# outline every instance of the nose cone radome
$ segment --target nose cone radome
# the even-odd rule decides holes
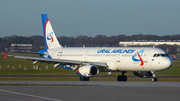
[[[168,58],[164,61],[164,69],[169,69],[173,64],[172,59]]]

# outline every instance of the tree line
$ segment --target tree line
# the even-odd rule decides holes
[[[119,46],[119,42],[122,41],[140,40],[180,40],[180,34],[174,35],[167,35],[163,36],[153,35],[147,35],[139,34],[137,35],[133,35],[129,36],[125,35],[109,36],[110,37],[103,35],[98,35],[94,37],[90,37],[85,35],[81,35],[74,37],[73,36],[71,37],[61,36],[57,37],[61,45],[65,47],[83,47],[83,45],[86,47],[98,47],[96,46],[103,47],[117,47]],[[33,46],[32,51],[36,51],[36,52],[40,50],[42,45],[43,47],[44,45],[44,40],[43,36],[38,35],[34,36],[26,37],[22,36],[12,35],[13,36],[0,37],[0,52],[5,52],[7,48],[8,50],[8,52],[11,45],[12,44],[32,44]],[[177,53],[177,45],[172,46],[168,45],[160,45],[155,47],[163,48],[161,49],[167,50],[167,47],[170,51],[170,53]],[[151,45],[150,47],[152,47]]]

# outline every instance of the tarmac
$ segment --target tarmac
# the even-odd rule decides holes
[[[179,101],[180,97],[180,82],[139,82],[129,81],[125,82],[109,81],[0,81],[1,86],[0,87],[0,101],[153,101]],[[4,84],[8,84],[9,85],[4,85]]]

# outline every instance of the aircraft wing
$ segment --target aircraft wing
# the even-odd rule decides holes
[[[52,63],[57,64],[58,63],[62,65],[74,65],[89,64],[94,65],[102,67],[107,67],[107,64],[104,62],[95,62],[81,61],[72,60],[58,59],[49,59],[45,58],[33,57],[19,56],[14,56],[14,58],[18,58],[30,60],[40,62]]]

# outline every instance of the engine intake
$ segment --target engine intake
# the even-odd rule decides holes
[[[78,75],[85,77],[88,77],[97,75],[99,72],[99,68],[97,66],[91,65],[87,65],[79,67],[77,71]]]

